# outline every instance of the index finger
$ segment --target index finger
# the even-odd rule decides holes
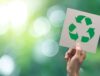
[[[71,51],[72,53],[72,48],[69,48],[67,52],[65,54],[65,59],[67,59],[67,61],[70,57]]]

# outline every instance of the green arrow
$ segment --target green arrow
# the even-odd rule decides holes
[[[76,22],[81,23],[82,21],[85,17],[86,16],[80,15],[76,17]]]
[[[88,42],[89,41],[89,37],[82,36],[81,41],[84,42]]]
[[[76,41],[78,38],[78,34],[76,33],[77,34],[73,34],[69,32],[70,38]]]
[[[86,21],[87,26],[92,24],[92,22],[90,18],[85,18],[85,23]]]
[[[96,29],[93,28],[89,28],[88,31],[87,31],[90,37],[90,40],[95,34],[94,30]]]
[[[76,27],[74,24],[70,24],[69,29],[70,32],[73,32]]]

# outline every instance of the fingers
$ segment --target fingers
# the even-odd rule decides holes
[[[66,51],[65,58],[67,61],[68,59],[68,55]]]
[[[73,49],[71,48],[70,47],[67,53],[68,54],[70,54],[71,53]]]
[[[68,60],[69,60],[71,52],[72,52],[72,51],[71,47],[65,54],[65,59]]]
[[[66,53],[65,55],[65,59],[68,61],[70,59],[75,55],[76,49],[75,48],[73,49],[70,48]]]
[[[76,47],[76,54],[75,54],[78,58],[81,64],[83,62],[86,56],[86,53],[83,51],[82,51],[80,47]]]
[[[76,55],[78,55],[81,59],[85,59],[86,55],[85,51],[81,51],[83,50],[78,46],[77,48],[76,46]]]
[[[78,57],[78,58],[81,64],[83,62],[86,57],[86,54],[84,50],[83,52],[79,44],[77,44],[76,47],[76,51],[75,56]]]
[[[81,52],[82,51],[76,48],[76,52],[75,55],[80,56]]]
[[[83,61],[86,57],[86,52],[82,51],[81,56],[81,60]]]
[[[81,47],[78,45],[76,45],[75,50],[76,48],[76,52],[75,55],[80,57],[82,50],[81,52]]]
[[[82,61],[83,63],[84,58],[85,60],[86,54],[84,51],[83,52],[80,46],[78,45],[73,49],[71,49],[71,48],[67,51],[65,55],[65,59],[68,61],[72,59],[72,57],[77,57],[81,63]]]

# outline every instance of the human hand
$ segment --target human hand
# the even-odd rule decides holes
[[[83,51],[82,50],[80,47],[81,46],[76,46],[75,48],[71,49],[68,50],[65,55],[65,59],[67,60],[67,71],[69,75],[70,76],[79,76],[80,65],[81,65],[84,60],[86,56],[86,53]]]

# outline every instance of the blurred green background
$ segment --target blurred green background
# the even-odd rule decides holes
[[[100,0],[0,0],[0,76],[66,76],[66,62],[64,59],[64,55],[66,51],[69,48],[66,48],[59,46],[59,42],[62,28],[64,23],[64,20],[66,16],[66,10],[68,7],[87,12],[95,14],[100,15]],[[97,52],[96,54],[87,53],[87,55],[86,59],[82,65],[82,66],[80,70],[80,76],[99,76],[100,74],[100,45],[98,45]]]

